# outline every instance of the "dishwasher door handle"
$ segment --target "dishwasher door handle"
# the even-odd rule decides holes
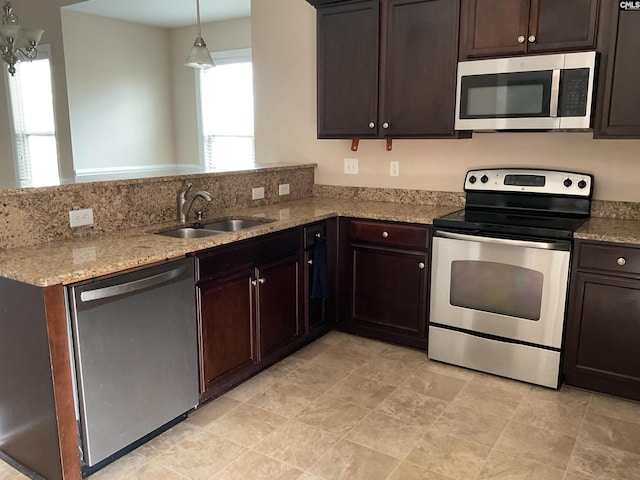
[[[188,270],[188,266],[182,266],[168,271],[133,281],[107,287],[83,291],[80,296],[80,300],[85,303],[98,300],[115,297],[139,291],[165,283],[179,277]]]

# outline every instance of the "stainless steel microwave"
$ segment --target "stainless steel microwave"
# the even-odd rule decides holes
[[[587,129],[591,127],[593,93],[597,56],[596,52],[587,52],[515,57],[462,62],[458,63],[455,130],[537,130],[560,129]]]

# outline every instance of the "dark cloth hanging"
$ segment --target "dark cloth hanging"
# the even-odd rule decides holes
[[[314,246],[314,266],[311,293],[311,298],[320,299],[326,299],[329,297],[327,273],[326,246],[326,238],[322,237],[318,237],[315,241]]]

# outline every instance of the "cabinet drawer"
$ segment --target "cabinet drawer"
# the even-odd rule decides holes
[[[350,223],[350,241],[371,243],[406,248],[414,248],[423,250],[428,247],[429,231],[429,227],[425,226],[416,226],[382,222],[372,222],[368,221],[352,220]]]
[[[278,259],[294,255],[300,251],[302,246],[301,229],[297,228],[290,230],[238,242],[237,244],[231,244],[221,247],[216,247],[196,255],[197,265],[197,282],[204,281],[224,276],[232,272],[272,262]]]
[[[640,275],[640,249],[631,247],[613,245],[589,243],[579,243],[579,269],[590,269],[627,274],[631,274]]]

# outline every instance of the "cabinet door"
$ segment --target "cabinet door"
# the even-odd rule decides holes
[[[319,8],[317,15],[317,40],[318,138],[364,138],[377,136],[378,98],[378,48],[379,2],[375,0],[368,0]]]
[[[463,60],[477,57],[490,57],[495,56],[521,54],[525,52],[528,27],[530,0],[462,0],[461,13],[460,59]]]
[[[561,52],[569,50],[595,48],[599,0],[462,0],[460,58],[464,59],[543,52]]]
[[[640,400],[640,309],[640,281],[609,276],[578,272],[574,279],[572,302],[569,311],[565,344],[564,370],[567,383],[573,385]]]
[[[599,0],[532,0],[527,40],[527,52],[555,52],[577,49],[587,49],[595,47],[596,39],[596,28]]]
[[[360,246],[352,246],[352,320],[358,332],[396,343],[401,343],[418,348],[426,348],[428,261],[426,253]]]
[[[382,40],[380,99],[380,135],[387,137],[453,136],[454,131],[455,89],[456,81],[459,2],[450,0],[390,0],[382,4],[384,8],[382,18],[386,20],[386,30]]]
[[[604,2],[601,11],[602,17],[599,38],[601,57],[601,72],[597,97],[595,138],[640,138],[640,96],[637,91],[640,81],[640,12],[619,10],[618,2]]]
[[[200,343],[201,369],[201,394],[217,383],[235,375],[241,376],[242,370],[256,362],[256,355],[254,338],[255,324],[252,308],[252,287],[251,283],[253,270],[247,270],[234,275],[202,284],[198,288],[199,292],[201,333]]]
[[[300,263],[299,256],[287,258],[272,264],[262,267],[258,271],[256,290],[258,310],[260,357],[262,358],[288,343],[300,334],[301,305],[300,290]]]

